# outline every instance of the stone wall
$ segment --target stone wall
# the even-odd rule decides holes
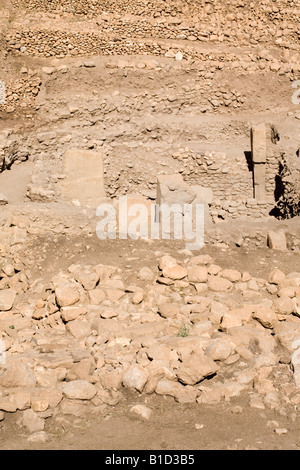
[[[23,7],[31,11],[37,11],[50,12],[62,14],[64,12],[77,15],[84,15],[91,18],[100,16],[99,27],[112,32],[119,28],[119,34],[125,34],[129,28],[131,36],[143,34],[168,38],[188,39],[192,41],[207,41],[237,43],[241,44],[246,43],[256,44],[262,42],[275,41],[279,44],[297,41],[297,2],[292,0],[285,0],[277,1],[275,6],[273,1],[267,0],[263,2],[255,1],[250,2],[234,0],[207,2],[203,0],[193,1],[166,1],[159,0],[145,1],[137,0],[126,2],[119,0],[94,1],[86,0],[54,0],[50,2],[46,0],[12,0],[12,4],[16,7]],[[124,15],[134,15],[136,22],[130,20],[127,24]],[[138,21],[141,16],[147,20],[142,23]],[[112,24],[110,14],[117,18]],[[110,24],[105,24],[108,19]]]
[[[174,58],[180,52],[181,58],[206,62],[210,61],[210,66],[215,65],[216,70],[222,70],[226,64],[239,71],[252,73],[263,71],[270,71],[275,73],[286,74],[293,78],[299,73],[300,67],[297,54],[290,56],[288,60],[276,58],[266,50],[259,53],[249,53],[245,57],[231,52],[227,53],[214,51],[208,52],[202,51],[197,47],[190,44],[175,43],[172,45],[161,42],[157,39],[135,39],[119,38],[114,40],[111,35],[106,35],[96,32],[73,32],[61,30],[37,29],[11,30],[6,37],[8,52],[16,54],[24,54],[37,57],[59,57],[57,58],[102,55],[108,56],[115,55],[150,55]]]
[[[192,184],[199,184],[205,187],[212,189],[214,194],[214,202],[212,205],[212,214],[213,218],[227,219],[228,217],[235,218],[242,216],[248,216],[254,218],[266,217],[275,205],[275,200],[274,196],[276,181],[276,177],[279,169],[280,153],[275,146],[269,143],[266,167],[266,201],[259,202],[254,199],[253,178],[253,169],[251,166],[251,162],[247,161],[246,155],[234,156],[219,152],[212,152],[198,153],[192,150],[174,153],[173,158],[183,163],[185,169],[181,171],[186,181]]]

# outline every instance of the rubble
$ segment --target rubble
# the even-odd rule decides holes
[[[232,304],[223,297],[225,292],[239,292],[241,284],[249,285],[252,277],[236,270],[212,269],[217,266],[210,256],[188,257],[183,265],[176,258],[166,255],[157,260],[157,271],[147,272],[148,289],[144,289],[143,297],[138,304],[140,315],[136,316],[137,304],[131,296],[132,289],[122,283],[122,277],[115,277],[116,268],[109,266],[78,266],[53,277],[47,289],[47,296],[35,303],[39,306],[54,301],[55,308],[38,317],[33,309],[31,315],[26,314],[27,329],[17,327],[17,319],[23,320],[18,312],[22,294],[13,291],[14,310],[5,314],[2,307],[1,318],[14,326],[14,330],[2,329],[2,339],[6,347],[6,363],[0,366],[0,411],[4,413],[23,413],[22,424],[32,434],[43,431],[48,418],[63,413],[82,413],[77,407],[81,404],[90,412],[101,403],[110,405],[119,401],[127,388],[143,394],[172,395],[179,403],[218,403],[228,401],[242,393],[248,393],[250,406],[257,406],[260,399],[264,406],[279,408],[289,405],[299,389],[298,371],[299,321],[300,301],[297,288],[289,291],[290,298],[281,297],[281,291],[298,279],[277,269],[271,271],[267,280],[260,280],[259,295],[254,299]],[[161,269],[164,277],[173,280],[179,278],[186,281],[183,288],[177,288],[172,284],[163,288],[164,303],[150,293],[158,290]],[[284,369],[291,390],[286,396],[284,382],[269,388],[266,381],[276,371]],[[125,297],[108,301],[109,294],[105,288],[108,284],[125,286]],[[96,281],[96,286],[104,295],[91,305],[92,297],[88,296]],[[268,281],[279,288],[271,296],[267,290]],[[199,295],[195,289],[199,282],[207,288]],[[149,420],[149,413],[139,409],[133,410]],[[157,313],[145,321],[149,308]],[[189,326],[183,336],[180,332],[183,323]],[[104,314],[109,305],[114,315]],[[284,354],[290,357],[283,363],[281,359]],[[288,370],[288,363],[293,365],[293,373]],[[12,288],[0,291],[0,293],[11,292]],[[104,277],[100,272],[110,273]],[[33,288],[28,284],[28,293]]]
[[[81,0],[11,0],[9,12],[4,5],[0,20],[0,50],[2,94],[0,98],[0,408],[1,430],[12,420],[32,445],[41,445],[51,439],[51,430],[107,413],[131,397],[130,418],[150,425],[155,413],[151,404],[156,398],[201,410],[218,405],[236,415],[245,415],[251,409],[296,420],[300,404],[300,274],[297,268],[300,250],[299,219],[299,149],[298,114],[291,96],[299,77],[297,5],[293,0],[242,2],[238,1],[188,2],[154,0],[150,2],[109,0],[104,2]],[[159,222],[158,207],[174,205],[185,218],[184,206],[204,205],[204,248],[194,250],[185,244],[187,236],[161,239],[134,225],[141,238],[125,237],[121,229],[105,240],[97,238],[98,207],[102,202],[126,218],[126,228],[135,222],[133,210],[143,207],[149,222]],[[280,439],[290,431],[279,421],[266,420],[266,427]],[[194,425],[197,432],[204,428],[200,422]]]

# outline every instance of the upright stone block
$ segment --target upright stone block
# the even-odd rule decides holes
[[[251,146],[253,169],[254,191],[254,198],[260,202],[265,201],[266,197],[266,172],[267,150],[266,141],[267,137],[266,132],[266,127],[263,123],[252,127],[251,132]]]
[[[251,132],[251,138],[252,156],[252,160],[254,164],[266,163],[266,159],[267,151],[266,142],[267,138],[266,131],[266,127],[263,123],[252,127]]]
[[[267,243],[269,247],[270,248],[274,250],[281,251],[286,251],[287,249],[287,244],[286,235],[284,231],[278,231],[276,232],[272,230],[268,232],[267,239]]]
[[[65,178],[62,184],[62,196],[68,200],[77,200],[83,205],[95,207],[104,202],[106,198],[105,193],[103,167],[102,157],[100,153],[96,152],[77,149],[69,149],[64,156],[63,170]]]
[[[182,176],[178,174],[174,174],[172,175],[164,175],[158,176],[157,195],[157,199],[156,201],[158,205],[165,204],[171,205],[174,204],[178,204],[182,205],[186,204],[190,204],[196,199],[196,194],[194,190],[186,183],[184,181]]]

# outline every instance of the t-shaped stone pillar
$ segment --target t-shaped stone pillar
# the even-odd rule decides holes
[[[266,161],[267,157],[266,136],[266,127],[263,123],[252,127],[251,132],[251,145],[252,157],[253,169],[254,191],[254,198],[259,202],[265,201],[266,197],[266,190],[265,186],[266,182]]]

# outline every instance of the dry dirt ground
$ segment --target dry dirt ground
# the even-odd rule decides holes
[[[233,450],[299,450],[300,443],[299,426],[299,417],[294,421],[273,411],[267,410],[261,411],[248,408],[248,402],[242,398],[233,400],[230,404],[214,406],[182,405],[174,402],[172,398],[152,397],[146,399],[135,396],[129,396],[121,403],[101,415],[86,419],[76,420],[65,419],[58,428],[48,423],[50,434],[49,442],[42,444],[33,444],[28,442],[27,435],[22,435],[11,418],[0,429],[0,444],[2,450],[108,450],[123,451],[127,450],[164,451],[170,451]],[[132,415],[130,408],[138,403],[146,404],[154,411],[152,417],[147,421]],[[278,435],[273,431],[275,422],[283,429],[288,430],[287,434]]]

